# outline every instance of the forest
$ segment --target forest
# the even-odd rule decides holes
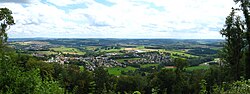
[[[175,41],[170,40],[139,40],[143,42],[130,42],[133,41],[139,41],[137,40],[112,40],[115,41],[129,41],[130,45],[111,45],[116,42],[110,42],[110,40],[97,40],[100,42],[84,42],[83,45],[88,45],[88,48],[81,48],[81,43],[66,42],[62,39],[56,40],[39,41],[38,44],[43,45],[48,42],[54,44],[41,49],[39,48],[34,50],[24,51],[15,49],[11,43],[7,42],[8,38],[8,34],[6,32],[15,22],[12,15],[12,11],[7,8],[0,8],[0,22],[1,24],[0,31],[0,94],[78,94],[249,94],[250,90],[250,17],[249,13],[250,5],[250,0],[234,0],[234,2],[240,5],[239,8],[232,8],[232,12],[226,17],[224,26],[219,33],[225,38],[221,50],[219,44],[209,44],[204,49],[203,45],[190,50],[191,47],[187,46],[183,48],[182,45],[190,41],[194,44],[192,40],[186,40],[181,45],[163,46],[167,41],[176,45]],[[52,63],[57,61],[49,58],[54,58],[57,54],[59,58],[83,56],[89,61],[80,63],[77,60],[64,63]],[[33,51],[46,51],[51,53],[48,58],[43,56],[39,57],[35,57],[27,53]],[[212,64],[208,67],[194,68],[202,63],[215,60],[215,58],[219,59],[216,64]],[[96,61],[101,61],[89,58],[88,56],[99,58],[104,58],[102,61],[107,61],[112,63],[106,65]],[[152,44],[146,41],[159,41],[158,44]],[[17,42],[22,44],[19,49],[26,46],[25,42]],[[189,49],[186,51],[176,51],[176,49]],[[214,45],[214,49],[207,48]],[[111,68],[106,66],[115,66]],[[120,71],[126,69],[125,68],[129,70],[124,71]],[[120,73],[116,73],[118,69]],[[239,15],[240,12],[244,15]],[[66,45],[64,46],[59,46],[57,45]],[[99,48],[95,46],[102,46]]]

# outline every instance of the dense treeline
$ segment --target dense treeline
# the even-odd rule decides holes
[[[194,55],[201,56],[205,56],[211,54],[209,55],[217,54],[217,51],[209,48],[194,48],[196,49],[189,50],[187,53]]]

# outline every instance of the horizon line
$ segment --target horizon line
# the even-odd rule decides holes
[[[10,39],[170,39],[185,40],[225,40],[222,38],[223,39],[217,38],[211,39],[213,38],[209,39],[195,38],[76,38],[78,37],[74,38],[70,38],[64,37],[66,38],[60,37],[61,38],[51,37],[32,37],[34,38],[30,37],[26,37],[22,38],[7,38]]]

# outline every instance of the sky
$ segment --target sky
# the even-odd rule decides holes
[[[0,7],[6,7],[12,10],[14,19],[16,24],[11,27],[7,32],[10,38],[33,38],[37,37],[54,38],[166,38],[189,39],[221,39],[222,37],[219,32],[224,26],[226,16],[230,13],[231,9],[236,4],[231,0],[0,0]]]

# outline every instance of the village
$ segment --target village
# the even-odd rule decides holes
[[[13,41],[9,43],[10,46],[17,50],[17,54],[18,53],[29,55],[35,57],[39,60],[43,61],[47,63],[56,63],[64,65],[69,65],[71,64],[80,66],[87,70],[92,71],[99,67],[110,68],[110,69],[115,68],[129,68],[131,67],[139,69],[143,66],[147,65],[151,66],[170,67],[174,66],[174,63],[171,61],[175,58],[184,58],[188,60],[189,66],[193,66],[218,64],[218,60],[216,60],[216,56],[213,56],[215,50],[211,49],[206,46],[200,45],[195,45],[198,46],[190,49],[191,44],[196,41],[190,42],[190,45],[180,47],[182,43],[171,45],[171,49],[167,46],[148,45],[141,44],[135,40],[126,41],[122,40],[118,40],[121,42],[117,42],[113,40],[100,40],[96,39],[96,41],[105,41],[101,43],[93,41],[89,42],[88,43],[88,39],[76,40],[52,39],[50,40],[45,40],[23,41]],[[217,45],[215,43],[214,46],[210,46],[216,50]],[[65,42],[67,41],[73,41],[71,42]],[[108,41],[114,41],[112,42],[106,42]],[[115,44],[109,44],[115,42]],[[157,41],[152,43],[158,43]],[[202,46],[204,48],[198,48]],[[126,44],[124,43],[129,42]]]
[[[55,56],[50,58],[44,62],[52,63],[67,64],[71,64],[73,63],[79,65],[81,65],[85,67],[85,69],[92,71],[96,68],[99,67],[125,67],[131,64],[154,64],[165,63],[169,63],[170,61],[170,53],[161,54],[157,52],[145,52],[141,53],[136,51],[130,51],[129,53],[121,55],[119,54],[114,53],[112,54],[106,54],[94,57],[95,56],[84,57],[80,56],[68,57],[63,54],[53,55]],[[33,56],[39,56],[38,54],[34,54]],[[42,56],[41,54],[40,56]]]

